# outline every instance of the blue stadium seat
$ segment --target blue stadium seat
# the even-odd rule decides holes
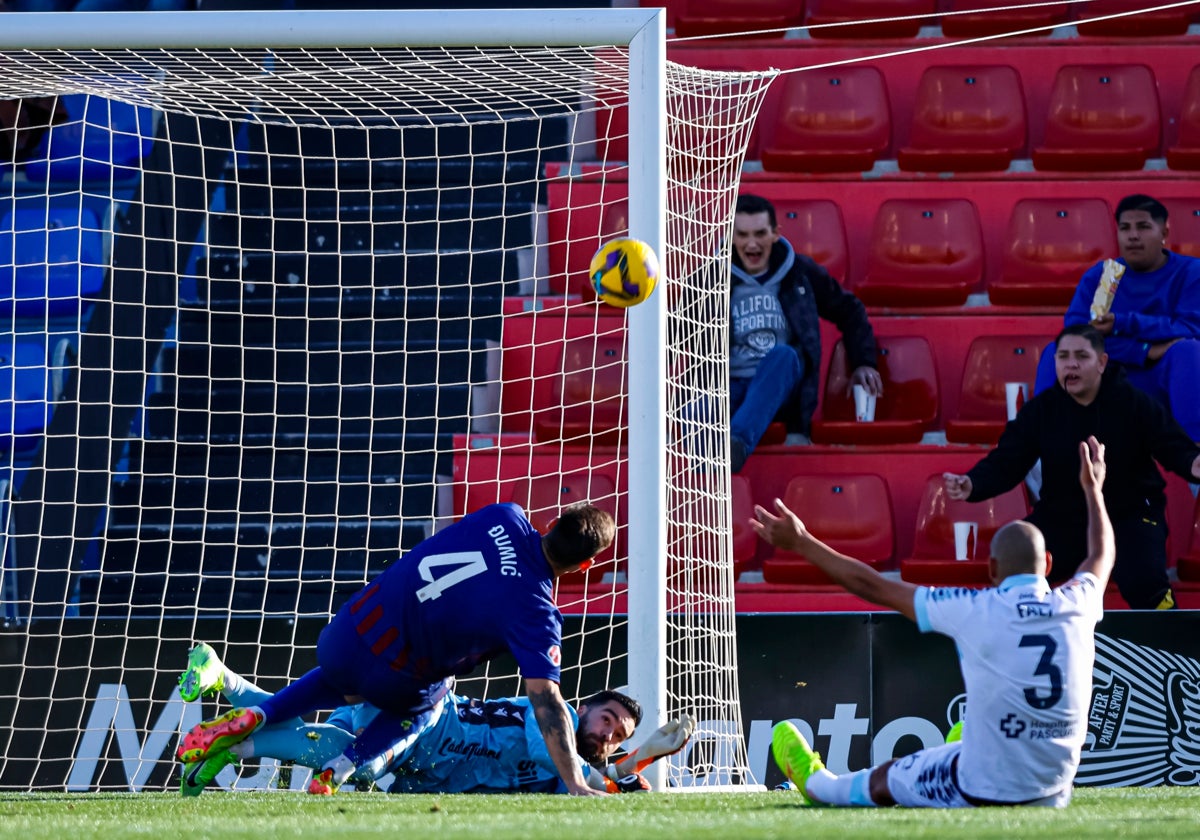
[[[120,181],[137,177],[140,171],[140,162],[150,151],[153,141],[153,113],[151,109],[95,96],[80,94],[63,97],[63,103],[70,117],[69,121],[53,127],[46,133],[29,163],[25,165],[26,178],[37,181],[105,181],[111,178]]]
[[[82,298],[96,295],[102,287],[105,275],[103,241],[100,223],[92,209],[71,205],[47,204],[43,198],[36,197],[35,201],[19,200],[16,209],[5,213],[0,220],[0,315],[15,315],[21,317],[71,314],[79,311]]]
[[[37,448],[50,417],[49,378],[45,347],[38,338],[9,334],[0,338],[0,451],[23,451]]]

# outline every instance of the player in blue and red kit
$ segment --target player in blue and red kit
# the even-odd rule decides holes
[[[574,726],[558,685],[560,675],[561,615],[553,603],[552,587],[555,577],[587,567],[613,540],[616,527],[610,515],[593,505],[568,506],[545,537],[535,530],[516,504],[497,504],[483,508],[420,543],[347,602],[321,634],[317,646],[317,667],[264,702],[197,725],[183,737],[177,757],[190,764],[242,740],[266,722],[294,718],[315,710],[366,702],[381,710],[351,745],[315,775],[309,793],[332,793],[359,768],[409,744],[432,723],[434,711],[453,686],[453,678],[508,650],[517,660],[539,728],[569,794],[594,795],[575,761]]]
[[[414,742],[392,753],[390,762],[362,765],[350,781],[370,781],[393,793],[528,792],[565,793],[564,783],[548,752],[527,697],[481,700],[450,694],[434,710],[435,721]],[[578,753],[575,758],[590,787],[611,792],[644,791],[646,783],[639,773],[651,763],[684,748],[696,725],[687,713],[678,715],[613,764],[607,762],[626,744],[641,721],[641,706],[626,694],[606,689],[583,700],[572,714]],[[267,724],[242,741],[181,769],[181,794],[196,797],[227,767],[248,759],[268,757],[318,769],[343,751],[379,711],[368,704],[340,707],[323,723],[307,723],[299,718]],[[190,652],[187,669],[180,676],[180,695],[186,702],[219,693],[236,706],[260,704],[271,695],[222,663],[215,650],[202,642]]]

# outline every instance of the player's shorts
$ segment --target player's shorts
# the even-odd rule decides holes
[[[383,710],[399,715],[429,711],[451,691],[454,681],[452,676],[434,681],[415,681],[410,673],[393,669],[390,662],[374,654],[363,642],[346,613],[342,610],[319,635],[316,652],[323,679],[347,696],[357,696]]]
[[[1018,806],[1064,807],[1070,802],[1072,789],[1069,785],[1061,792],[1042,798],[1020,802],[1004,802],[980,799],[964,793],[958,783],[957,764],[963,743],[955,742],[922,750],[895,761],[889,766],[887,779],[890,793],[899,806],[919,808],[964,808],[1007,805]]]

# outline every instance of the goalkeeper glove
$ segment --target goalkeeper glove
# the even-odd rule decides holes
[[[651,786],[647,779],[639,773],[633,773],[621,777],[615,780],[610,780],[608,785],[610,793],[634,793],[647,792],[652,790]]]
[[[610,779],[614,777],[640,773],[659,758],[679,752],[688,741],[695,730],[695,719],[686,713],[681,713],[678,717],[669,721],[661,727],[634,751],[609,768],[608,773]]]

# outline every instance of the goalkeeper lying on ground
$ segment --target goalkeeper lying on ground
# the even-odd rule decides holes
[[[358,768],[351,781],[377,781],[392,793],[523,792],[559,793],[566,790],[549,754],[527,697],[480,700],[449,694],[436,707],[431,725],[406,742],[397,743],[375,763]],[[593,788],[615,792],[643,791],[648,787],[639,773],[654,760],[679,751],[691,736],[695,722],[685,714],[663,726],[635,751],[609,766],[608,760],[633,733],[642,716],[639,704],[630,697],[615,691],[602,691],[584,701],[572,715],[577,719],[576,741],[582,773]],[[199,795],[221,770],[243,759],[265,757],[291,761],[316,769],[343,752],[378,711],[371,705],[363,704],[337,708],[325,724],[309,724],[298,718],[265,726],[245,740],[200,761],[183,765],[180,791],[186,796]],[[200,643],[190,654],[187,669],[180,675],[180,693],[185,702],[220,693],[235,706],[252,706],[271,695],[225,667],[210,646]]]

